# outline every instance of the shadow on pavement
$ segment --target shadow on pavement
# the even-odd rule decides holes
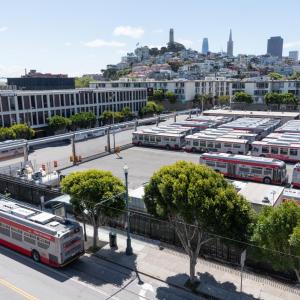
[[[197,289],[198,292],[209,295],[213,296],[212,300],[213,299],[222,299],[245,300],[255,300],[256,298],[252,295],[244,293],[245,292],[240,293],[237,286],[231,282],[230,281],[222,282],[217,281],[214,276],[207,272],[203,273],[198,272],[197,274],[200,281],[200,283]]]
[[[20,253],[0,245],[0,254],[5,256],[34,270],[46,275],[47,276],[60,282],[64,282],[68,280],[70,279],[68,278],[62,274],[58,274],[61,269],[55,269],[42,264],[34,262],[31,258]]]
[[[185,290],[184,285],[184,283],[188,280],[189,276],[186,274],[179,274],[174,276],[168,277],[166,281],[169,285],[170,286],[164,287],[159,287],[156,292],[156,299],[163,300],[193,300],[214,299],[212,298],[205,298],[198,295],[192,293],[191,291]],[[180,287],[175,287],[178,286]]]
[[[103,248],[96,253],[89,256],[85,256],[83,257],[75,263],[65,268],[69,276],[75,276],[80,280],[89,284],[96,286],[100,286],[110,284],[120,287],[125,286],[132,281],[138,278],[137,272],[131,271],[136,269],[136,255],[127,256],[124,252],[117,252],[111,249]]]

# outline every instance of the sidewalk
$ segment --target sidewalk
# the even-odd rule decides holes
[[[159,242],[144,239],[136,236],[132,236],[132,246],[134,254],[129,257],[125,255],[126,243],[126,233],[122,231],[116,231],[118,248],[117,250],[111,250],[108,243],[109,239],[109,229],[101,228],[99,231],[99,237],[101,248],[95,255],[95,256],[137,271],[142,274],[164,281],[171,285],[175,285],[184,288],[184,282],[188,279],[189,267],[188,255],[169,249],[161,248]],[[196,273],[199,277],[201,282],[197,289],[201,296],[208,295],[207,299],[246,300],[254,299],[277,300],[281,299],[296,300],[300,299],[300,289],[276,281],[260,275],[244,272],[243,277],[243,292],[239,293],[240,287],[240,274],[239,270],[214,262],[207,261],[203,259],[199,259],[196,268]],[[92,228],[87,225],[87,232],[88,236],[92,236]]]

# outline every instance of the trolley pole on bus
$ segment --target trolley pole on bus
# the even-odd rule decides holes
[[[128,201],[128,167],[126,164],[123,169],[124,169],[125,180],[126,192],[126,214],[127,232],[127,238],[126,255],[128,255],[129,256],[133,254],[133,252],[131,244],[130,229],[130,215]]]

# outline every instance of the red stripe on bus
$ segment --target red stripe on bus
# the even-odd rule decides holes
[[[38,236],[46,239],[51,241],[55,241],[55,237],[37,230],[31,228],[27,226],[23,225],[20,224],[4,218],[2,217],[0,217],[0,222],[1,222],[19,229],[29,233],[34,234]]]
[[[1,244],[13,250],[23,254],[31,257],[31,251],[19,246],[5,240],[1,239],[0,240],[0,244]],[[45,257],[40,256],[40,259],[42,263],[55,267],[59,267],[60,265],[57,263],[52,261]]]
[[[248,161],[247,161],[229,160],[221,158],[214,158],[202,156],[201,158],[208,161],[215,161],[220,162],[231,163],[245,165],[257,166],[261,167],[272,168],[279,168],[279,166],[278,165],[266,164],[265,164],[254,162],[253,163]]]

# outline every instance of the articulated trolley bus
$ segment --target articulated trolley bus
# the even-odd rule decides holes
[[[82,229],[79,223],[75,221],[59,217],[55,215],[32,208],[32,207],[17,203],[13,201],[2,198],[0,198],[0,244],[1,244],[28,256],[32,257],[34,261],[44,263],[54,267],[62,267],[81,256],[84,252],[84,246]]]
[[[274,184],[283,185],[288,182],[288,178],[286,170],[286,164],[282,161],[274,159],[268,158],[258,157],[254,157],[243,155],[237,155],[222,153],[205,153],[200,156],[200,163],[208,166],[212,168],[216,171],[221,173],[225,176],[232,178],[240,179],[244,179],[253,181],[262,182],[268,184]]]

